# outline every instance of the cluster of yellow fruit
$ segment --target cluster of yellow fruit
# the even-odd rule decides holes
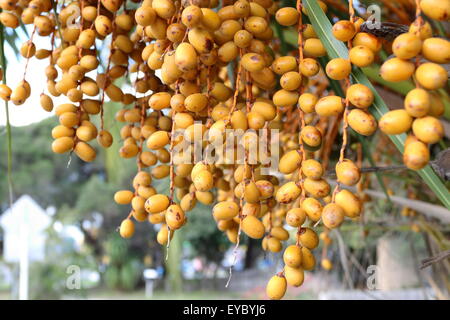
[[[73,152],[85,161],[94,161],[97,151],[88,143],[96,139],[101,147],[110,148],[114,139],[103,123],[103,105],[106,97],[125,106],[115,114],[115,121],[125,123],[119,132],[123,143],[118,154],[124,158],[136,158],[138,171],[132,182],[132,190],[119,190],[113,198],[118,204],[131,205],[130,215],[120,224],[120,236],[128,238],[133,235],[136,221],[160,225],[156,240],[162,245],[168,245],[175,232],[186,224],[188,213],[198,202],[213,206],[212,215],[218,227],[237,247],[242,230],[249,238],[262,239],[263,250],[280,253],[290,237],[289,229],[296,228],[296,243],[286,247],[283,254],[285,268],[268,282],[267,293],[271,299],[283,298],[288,284],[297,287],[303,284],[304,270],[312,270],[316,264],[313,252],[321,238],[327,247],[330,243],[329,230],[340,226],[345,218],[358,219],[364,203],[355,193],[340,187],[357,185],[361,177],[360,169],[354,161],[345,158],[348,125],[363,136],[373,135],[377,128],[377,121],[368,111],[374,100],[373,91],[361,84],[350,84],[351,65],[362,67],[370,65],[381,48],[381,39],[359,29],[365,21],[350,14],[350,21],[338,21],[332,29],[334,37],[349,44],[349,58],[331,59],[323,71],[317,59],[328,53],[311,24],[303,24],[301,16],[309,14],[298,0],[296,8],[282,7],[272,0],[224,0],[219,9],[219,0],[148,0],[127,2],[122,0],[79,0],[60,6],[49,0],[0,0],[0,22],[7,27],[17,28],[20,22],[35,25],[31,37],[20,49],[23,58],[50,59],[46,72],[48,93],[53,96],[65,95],[69,101],[54,108],[61,124],[54,128],[52,150],[57,153]],[[434,63],[424,63],[417,67],[416,78],[418,84],[428,90],[443,88],[446,80],[438,63],[449,63],[449,44],[447,40],[432,38],[430,25],[412,24],[411,31],[395,39],[393,50],[397,57],[385,62],[380,73],[388,82],[409,79],[417,66],[408,60],[421,54]],[[433,101],[433,94],[419,88],[412,91],[405,100],[405,111],[399,117],[394,110],[380,120],[380,129],[389,134],[405,132],[412,128],[416,138],[406,145],[405,162],[410,168],[420,169],[428,160],[417,163],[418,149],[429,151],[424,143],[435,143],[443,136],[436,117],[442,114],[442,108]],[[317,160],[334,138],[325,142],[325,132],[331,128],[330,119],[343,122],[343,141],[339,160],[336,166],[337,185],[333,190],[324,175],[327,167]],[[272,17],[282,26],[298,28],[298,51],[282,56],[277,51],[278,43],[271,26]],[[219,140],[236,152],[224,161],[195,160],[196,141],[206,150]],[[6,85],[0,85],[0,97],[18,105],[24,103],[32,92],[25,78],[13,91]],[[268,146],[275,130],[280,130],[281,145],[267,154],[257,152],[256,162],[251,162],[253,141],[264,139],[262,129],[266,129]],[[328,93],[323,86],[324,72],[330,79],[347,82],[346,99]],[[159,194],[152,186],[152,180],[170,177],[170,195]],[[108,39],[109,51],[106,68],[101,73],[98,45]],[[37,31],[38,36],[51,36],[51,49],[36,49],[32,39]],[[268,159],[271,153],[282,152],[277,172],[268,170]],[[133,93],[125,93],[114,81],[131,76]],[[227,128],[246,132],[237,143],[228,141]],[[41,106],[48,111],[54,110],[50,95],[41,93]],[[322,222],[326,230],[319,237],[314,227]],[[321,267],[328,270],[333,266],[324,256]],[[100,115],[100,129],[90,119],[95,115]],[[245,150],[241,159],[236,157],[241,146]],[[317,1],[323,10],[327,10],[325,2]]]
[[[340,20],[333,26],[332,31],[335,38],[349,44],[349,57],[332,59],[326,66],[325,71],[330,80],[346,80],[347,86],[345,101],[337,96],[330,95],[320,98],[304,93],[300,95],[298,106],[307,115],[314,112],[321,117],[342,115],[344,126],[344,145],[341,151],[341,156],[336,166],[336,173],[338,184],[329,200],[329,187],[326,181],[320,186],[316,183],[313,190],[308,190],[308,179],[312,178],[308,173],[307,162],[316,160],[303,160],[300,169],[304,178],[301,182],[301,189],[315,198],[301,198],[299,208],[306,213],[309,220],[314,222],[320,220],[328,230],[338,227],[346,216],[350,218],[358,217],[362,208],[362,200],[346,189],[340,190],[339,185],[353,186],[360,181],[359,168],[350,160],[342,158],[345,145],[345,129],[347,125],[362,136],[369,136],[375,133],[378,125],[376,119],[367,111],[374,101],[374,96],[370,89],[362,84],[350,84],[349,77],[353,66],[366,67],[373,63],[377,54],[382,48],[382,39],[376,37],[373,33],[361,32],[363,19],[354,19],[350,7],[350,21]],[[429,163],[429,150],[427,144],[437,143],[444,135],[443,127],[438,118],[444,113],[444,105],[438,93],[434,91],[445,87],[448,79],[447,71],[440,64],[448,64],[450,60],[450,43],[447,39],[433,37],[430,24],[422,19],[419,8],[416,21],[410,26],[409,32],[398,35],[391,46],[395,57],[384,62],[380,71],[381,77],[387,81],[396,82],[410,79],[415,72],[416,89],[410,90],[405,99],[405,110],[396,110],[386,113],[379,121],[380,130],[387,134],[400,134],[412,130],[405,143],[404,162],[409,169],[419,170]],[[275,300],[284,296],[287,284],[297,286],[296,279],[301,284],[303,277],[293,275],[292,267],[307,269],[300,262],[300,253],[295,254],[294,246],[289,246],[284,253],[285,269],[271,279],[267,287],[267,295]],[[421,8],[428,17],[447,22],[450,15],[450,3],[443,1],[421,1]],[[321,145],[320,127],[315,128],[318,133],[313,135],[309,126],[305,126],[300,130],[301,144],[309,149]],[[319,40],[312,51],[311,43],[303,42],[303,53],[309,56],[318,57],[325,54]],[[294,150],[285,154],[280,163],[280,172],[288,174],[290,169],[284,171],[283,159],[289,157],[288,163],[297,169],[294,164],[296,160],[300,163],[302,159]],[[309,199],[317,201],[318,217],[308,210]],[[320,236],[324,244],[324,254],[331,241],[326,230]],[[332,268],[332,262],[323,254],[321,264],[323,269],[328,270]],[[316,193],[323,189],[325,207],[320,204],[316,199],[323,197]],[[313,139],[308,141],[302,133],[306,128]],[[277,12],[292,10],[284,7]],[[294,261],[292,255],[298,258],[297,265]],[[289,211],[285,222],[290,225],[288,217]],[[300,59],[300,70],[304,60]],[[310,144],[314,140],[318,144]],[[408,61],[415,58],[415,62]],[[301,100],[305,95],[307,99]],[[421,61],[419,55],[423,57]]]
[[[411,132],[406,140],[403,158],[405,164],[409,169],[418,170],[428,164],[430,157],[428,145],[436,143],[444,137],[444,127],[438,118],[444,114],[444,105],[438,95],[437,90],[444,88],[448,80],[448,72],[441,64],[450,64],[450,42],[444,38],[433,37],[430,25],[419,17],[411,26],[409,32],[399,35],[392,44],[392,52],[396,56],[384,62],[380,70],[381,77],[385,80],[395,82],[408,80],[413,76],[417,87],[407,93],[404,102],[404,109],[393,110],[385,114],[380,120],[380,129],[387,134],[399,134]],[[431,10],[432,17],[437,14],[442,16],[448,20],[448,12],[444,15],[438,7]],[[428,1],[424,1],[420,7],[430,9],[424,5]]]
[[[317,247],[320,239],[312,226],[322,222],[326,230],[320,236],[326,246],[332,243],[327,230],[339,227],[346,218],[358,218],[362,208],[362,202],[358,196],[346,189],[341,189],[340,185],[355,186],[360,180],[360,170],[353,161],[344,157],[347,140],[347,126],[349,125],[360,134],[367,135],[373,134],[377,127],[376,120],[365,110],[373,103],[373,94],[367,87],[357,84],[350,86],[351,60],[342,58],[337,58],[329,61],[325,69],[327,76],[334,80],[346,80],[348,85],[346,99],[333,95],[320,96],[314,92],[314,88],[310,86],[296,88],[298,101],[300,124],[298,143],[286,144],[291,150],[286,150],[279,163],[279,171],[293,180],[284,184],[277,190],[276,197],[277,202],[286,205],[285,220],[288,225],[298,228],[296,244],[288,246],[284,251],[283,258],[285,265],[283,271],[272,277],[267,286],[267,295],[272,299],[280,299],[285,295],[287,284],[296,287],[302,285],[304,278],[304,270],[311,270],[315,265],[314,255],[309,251]],[[330,185],[324,178],[324,166],[314,157],[314,152],[321,149],[324,129],[317,120],[331,117],[342,118],[344,123],[344,137],[339,160],[335,168],[338,184],[332,193]],[[299,20],[299,61],[298,72],[305,78],[314,76],[321,70],[316,58],[326,55],[326,51],[311,26],[303,26]],[[342,41],[349,41],[354,38],[373,37],[371,35],[358,32],[363,20],[351,17],[351,21],[340,21],[333,28],[334,37]],[[281,8],[276,15],[277,21],[284,26],[284,21],[280,19],[289,10],[293,12],[294,8]],[[332,268],[331,261],[323,256],[321,264],[326,271]],[[297,16],[300,17],[301,2],[297,6]],[[274,94],[273,101],[279,107],[275,98],[283,89]],[[303,227],[306,219],[312,228]],[[350,111],[350,103],[357,108]],[[295,101],[285,105],[296,105]],[[326,6],[322,4],[322,9],[326,11]],[[281,80],[287,73],[283,73]],[[311,92],[305,92],[307,88]]]

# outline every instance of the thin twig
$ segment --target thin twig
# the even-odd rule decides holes
[[[348,262],[348,260],[346,254],[345,246],[341,233],[336,229],[331,230],[334,232],[338,241],[339,250],[341,263],[344,270],[344,275],[348,285],[350,289],[354,289],[354,285],[349,271]]]
[[[360,172],[363,173],[381,172],[390,171],[403,170],[407,169],[405,165],[393,165],[391,166],[383,166],[385,167],[378,166],[370,167],[360,168]],[[325,177],[333,178],[337,177],[334,169],[332,170],[328,170],[325,175]]]
[[[445,259],[450,257],[450,250],[446,250],[446,251],[441,252],[435,256],[424,259],[421,261],[422,263],[420,267],[421,270],[426,268]]]

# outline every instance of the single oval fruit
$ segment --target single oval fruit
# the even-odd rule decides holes
[[[405,98],[404,105],[406,111],[413,117],[421,117],[425,116],[429,112],[431,103],[429,94],[425,89],[415,88],[408,93]]]
[[[193,93],[186,97],[184,101],[185,108],[189,111],[194,112],[198,112],[202,111],[206,107],[208,103],[208,99],[207,98],[204,94],[200,93]]]
[[[338,227],[343,223],[344,219],[344,211],[339,205],[332,203],[330,203],[325,206],[322,211],[322,220],[325,226],[330,229],[333,229]]]
[[[137,23],[138,24],[145,27],[150,25],[153,24],[156,18],[156,13],[154,9],[150,6],[141,6],[136,10],[135,15],[135,19]]]
[[[64,136],[66,137],[61,137],[54,140],[52,144],[52,151],[56,153],[64,153],[69,151],[73,149],[74,145],[74,139],[71,137]]]
[[[335,202],[337,205],[343,209],[345,216],[352,218],[358,217],[360,215],[362,208],[362,204],[359,198],[351,192],[349,190],[343,189],[337,193],[336,194],[335,198]]]
[[[180,206],[184,212],[187,212],[193,209],[196,205],[197,200],[195,196],[195,193],[187,193],[182,197],[180,202]]]
[[[263,224],[259,219],[254,216],[249,215],[245,217],[242,221],[242,230],[245,234],[251,238],[255,239],[259,239],[263,237],[265,232],[265,229]]]
[[[352,64],[353,64],[359,67],[366,67],[370,65],[374,62],[375,57],[374,52],[367,47],[362,45],[358,45],[360,46],[354,46],[349,52],[349,58]]]
[[[135,229],[135,227],[133,221],[129,219],[126,219],[121,222],[121,224],[119,230],[121,237],[125,238],[129,238],[133,236]]]
[[[333,266],[332,262],[328,259],[324,259],[321,261],[321,265],[323,269],[329,271],[327,270],[331,270]]]
[[[320,66],[316,59],[310,58],[305,58],[300,63],[300,70],[301,74],[307,77],[310,77],[315,76],[320,70]]]
[[[285,250],[283,256],[283,260],[286,265],[293,268],[297,268],[301,266],[302,260],[302,254],[301,249],[299,246],[295,245],[289,245]]]
[[[448,1],[432,0],[424,0],[420,1],[420,7],[423,12],[429,17],[436,20],[441,21],[448,21],[450,18],[450,2]]]
[[[403,60],[399,58],[391,58],[383,63],[380,69],[380,74],[383,79],[390,82],[397,82],[404,81],[410,79],[414,72],[415,68],[414,64],[411,62]]]
[[[166,195],[160,194],[155,194],[147,199],[145,203],[145,210],[149,213],[153,214],[162,212],[168,208],[170,202],[168,197]]]
[[[60,124],[52,129],[52,137],[55,139],[62,137],[73,137],[75,133],[75,131],[73,128],[69,128]]]
[[[197,27],[189,30],[188,35],[188,39],[190,44],[193,45],[197,52],[202,53],[207,53],[211,51],[214,47],[214,41],[212,36],[210,32],[204,29]]]
[[[311,250],[317,247],[319,243],[319,239],[316,232],[313,230],[309,228],[301,228],[298,233],[297,236],[301,244],[305,247]],[[305,266],[303,267],[308,270]],[[304,259],[304,254],[303,257]]]
[[[289,7],[286,7],[278,9],[275,15],[275,18],[278,23],[283,26],[290,26],[294,25],[299,22],[298,21],[299,14],[295,8]]]
[[[420,85],[427,89],[432,90],[436,90],[444,87],[448,80],[448,74],[446,69],[440,65],[435,63],[422,63],[417,69],[415,75],[416,79]]]
[[[429,151],[427,145],[420,141],[414,141],[405,145],[405,148],[403,156],[403,161],[408,168],[412,170],[420,170],[428,164],[430,157]]]
[[[412,129],[415,136],[423,142],[430,144],[436,143],[443,138],[444,134],[444,128],[440,120],[434,117],[430,116],[426,116],[421,118],[415,119],[412,125]]]
[[[266,293],[268,297],[272,300],[280,300],[285,295],[287,287],[287,282],[285,277],[281,275],[274,275],[269,281],[266,288]]]
[[[186,72],[197,68],[197,59],[198,59],[196,50],[195,49],[192,45],[186,42],[183,42],[176,48],[175,53],[175,63],[180,70],[184,72]]]
[[[432,37],[433,35],[433,31],[431,26],[430,23],[421,19],[417,19],[410,25],[409,32],[412,33],[417,34],[420,36],[421,40],[425,40]]]
[[[304,199],[301,204],[301,207],[305,212],[310,220],[316,222],[317,220],[318,222],[321,217],[323,207],[319,200],[316,199],[311,197],[307,197],[309,198]]]
[[[313,270],[316,262],[314,254],[312,254],[311,250],[305,247],[302,247],[302,268],[305,270]]]
[[[302,268],[292,268],[288,266],[284,266],[284,272],[287,283],[288,284],[295,287],[298,287],[302,285],[304,281],[304,272]]]
[[[179,205],[175,204],[173,204],[168,207],[165,214],[166,222],[170,229],[175,230],[176,230],[183,226],[186,220],[184,211],[183,211]]]
[[[314,180],[316,179],[306,178],[304,181],[303,186],[306,192],[314,197],[319,198],[323,198],[329,195],[330,191],[330,186],[326,180],[322,179]]]
[[[402,109],[389,111],[382,116],[379,121],[379,127],[381,131],[387,134],[392,135],[400,134],[408,131],[411,127],[413,119],[406,110]]]
[[[301,192],[301,189],[295,184],[296,183],[292,181],[285,184],[279,188],[276,194],[276,201],[280,203],[289,203],[297,199]]]
[[[269,237],[267,241],[267,249],[271,252],[275,252],[273,253],[280,252],[282,249],[282,244],[280,240],[274,237]]]
[[[354,109],[349,112],[347,117],[349,126],[358,133],[365,136],[369,136],[375,133],[377,126],[377,122],[375,118],[369,113],[359,109]]]
[[[428,38],[423,42],[422,51],[423,56],[428,60],[437,63],[442,64],[446,64],[450,63],[450,41],[446,39],[440,38]]]
[[[326,56],[327,52],[323,44],[320,39],[316,38],[309,38],[311,39],[306,39],[303,50],[306,57],[311,57],[316,58]]]
[[[266,67],[266,64],[264,58],[260,54],[256,53],[246,53],[241,59],[242,66],[248,71],[253,72],[260,71]]]
[[[338,181],[348,186],[352,186],[359,182],[361,175],[359,168],[356,166],[354,162],[348,159],[344,159],[343,161],[337,163],[335,168]]]
[[[267,199],[272,197],[274,192],[274,186],[270,181],[264,180],[258,180],[260,181],[256,181],[256,187],[258,188],[259,192],[259,198],[262,200]]]
[[[307,113],[311,113],[315,111],[315,106],[318,100],[318,99],[317,95],[310,93],[304,93],[300,95],[298,102],[299,106],[302,110],[303,112]]]
[[[134,196],[131,203],[132,207],[135,212],[140,212],[144,211],[145,201],[146,200],[142,197],[138,196]]]
[[[419,37],[412,33],[403,33],[395,38],[394,43],[393,41],[392,48],[393,52],[397,57],[402,59],[407,60],[411,59],[415,57],[421,52],[422,46],[422,41]]]
[[[292,227],[298,227],[302,225],[305,222],[306,218],[306,214],[304,210],[300,208],[293,208],[288,211],[286,215],[286,223]]]
[[[189,28],[193,28],[197,26],[201,23],[203,17],[203,13],[199,7],[195,5],[190,5],[186,7],[185,7],[182,12],[181,20],[184,25]]]
[[[324,171],[322,164],[318,161],[313,159],[308,159],[303,162],[301,166],[302,172],[306,177],[316,180],[320,179],[323,175]]]
[[[278,107],[282,107],[294,105],[298,102],[299,95],[298,93],[294,91],[290,91],[283,89],[276,91],[272,98],[274,104]]]
[[[280,75],[284,75],[283,74],[291,71],[295,71],[298,67],[295,57],[289,56],[283,56],[275,59],[272,64],[272,70],[276,73]]]
[[[277,226],[273,226],[270,232],[270,235],[282,241],[285,241],[289,239],[289,232],[285,229],[283,227]]]
[[[263,116],[266,121],[270,121],[274,119],[277,115],[277,111],[273,104],[268,102],[262,101],[256,101],[253,105],[250,112],[254,112],[258,113]],[[248,114],[247,117],[248,119]]]
[[[195,175],[195,176],[193,180],[194,185],[197,191],[206,191],[210,190],[213,186],[214,182],[212,174],[207,170],[204,170]]]
[[[368,33],[363,32],[359,32],[354,37],[352,42],[353,46],[364,46],[376,53],[381,50],[382,46],[382,43],[381,38],[377,38],[375,35]]]
[[[170,142],[169,133],[165,131],[156,131],[148,138],[147,143],[147,147],[152,150],[157,150],[162,148],[168,144]]]
[[[245,183],[243,197],[244,195],[244,200],[249,203],[255,203],[259,202],[260,197],[260,193],[258,188],[254,182],[252,181],[247,182],[249,183]]]
[[[170,239],[172,239],[174,234],[174,230],[169,230],[168,226],[166,224],[162,224],[157,234],[157,242],[161,245],[165,245],[168,243],[169,237],[170,235]]]
[[[344,105],[341,97],[337,96],[333,96],[332,95],[321,98],[317,103],[316,102],[315,109],[316,113],[321,116],[328,117],[332,116],[336,116],[340,114],[344,111]]]
[[[302,75],[299,73],[294,71],[290,71],[282,75],[280,79],[280,84],[283,89],[293,91],[291,90],[295,90],[299,88],[302,82]]]
[[[121,191],[117,191],[114,196],[114,199],[116,203],[125,205],[126,204],[130,204],[134,196],[134,194],[132,191],[128,190],[119,190]]]
[[[373,92],[366,86],[361,84],[353,84],[347,89],[346,96],[349,100],[351,104],[359,108],[364,109],[368,108],[373,102],[374,98]]]
[[[354,24],[350,21],[346,20],[340,20],[334,24],[332,28],[332,32],[335,38],[343,42],[346,42],[352,39],[356,33],[356,29]]]
[[[300,135],[303,142],[304,143],[313,148],[319,147],[322,143],[322,135],[319,129],[318,130],[315,126],[307,125],[301,129]]]
[[[351,64],[349,60],[342,58],[336,58],[329,61],[326,66],[326,74],[332,79],[337,80],[341,80],[346,79],[349,75],[351,71]]]
[[[4,84],[0,84],[0,98],[6,101],[9,101],[11,97],[12,90],[6,85]],[[47,103],[43,104],[42,101],[42,95],[46,96],[45,94],[41,94],[41,105],[45,111],[51,111],[52,108],[53,110],[53,102],[51,105],[51,109],[49,108]],[[48,110],[49,109],[51,110]]]
[[[173,2],[174,1],[166,0],[153,0],[151,3],[152,8],[154,9],[158,16],[159,16],[164,19],[168,19],[172,17],[174,14],[176,10],[176,8]]]
[[[280,160],[279,165],[279,171],[284,174],[289,174],[293,172],[300,167],[300,166],[302,162],[302,157],[300,153],[296,150],[292,150],[285,154],[284,154]]]
[[[216,220],[229,220],[234,218],[239,212],[239,206],[233,201],[223,201],[218,203],[214,206],[212,211],[213,215]]]

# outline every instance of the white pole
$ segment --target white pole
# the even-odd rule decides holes
[[[28,226],[29,207],[26,205],[24,212],[21,212],[20,227],[20,263],[19,286],[19,300],[28,300],[28,281],[29,273],[28,275],[29,267],[29,257],[28,253],[29,241],[28,236],[29,231]]]

